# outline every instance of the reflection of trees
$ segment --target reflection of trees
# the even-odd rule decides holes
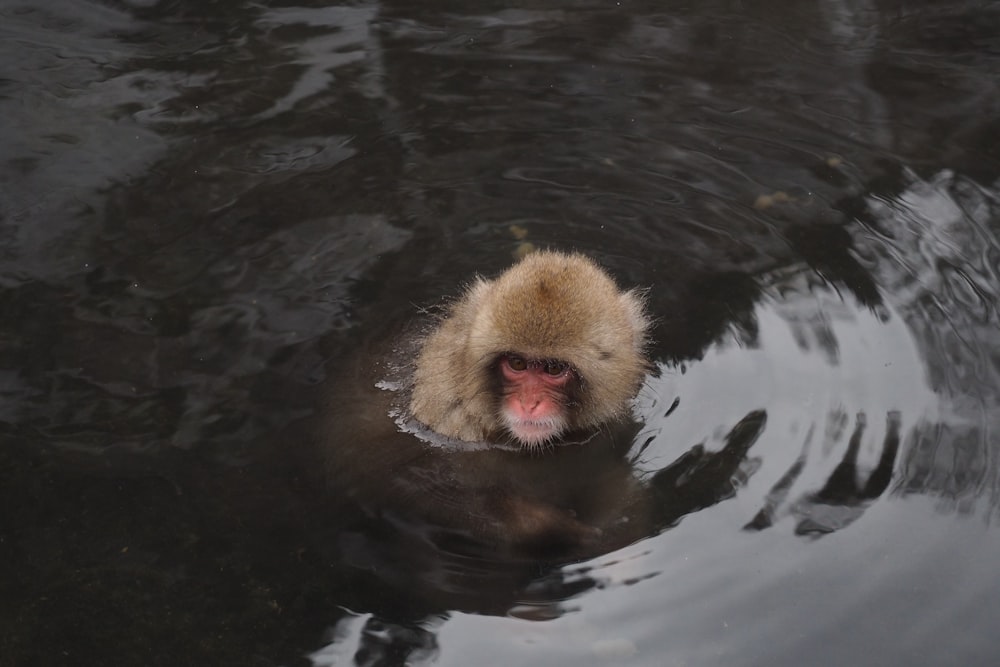
[[[862,484],[859,475],[857,460],[862,438],[867,421],[864,412],[857,415],[855,426],[842,460],[831,473],[823,487],[817,491],[806,494],[785,510],[782,505],[789,491],[804,469],[812,430],[808,435],[801,455],[773,487],[765,500],[765,505],[747,525],[746,529],[761,530],[772,525],[784,513],[792,514],[796,522],[796,533],[802,535],[820,535],[840,530],[861,517],[869,502],[880,496],[889,485],[899,447],[900,414],[892,411],[887,417],[887,429],[878,463]]]
[[[653,528],[661,528],[675,524],[685,515],[714,505],[723,500],[735,496],[737,490],[756,469],[756,463],[747,460],[747,453],[763,431],[766,421],[766,412],[758,411],[749,414],[734,426],[726,437],[724,446],[719,451],[707,452],[702,444],[693,447],[675,461],[653,475],[650,484],[654,492],[653,513],[657,517]]]
[[[997,305],[1000,300],[1000,276],[998,272],[1000,203],[997,192],[950,172],[941,172],[926,181],[908,173],[906,187],[894,195],[874,195],[868,199],[867,223],[857,231],[855,243],[860,256],[919,342],[929,374],[929,382],[942,401],[937,415],[929,415],[913,428],[902,464],[901,492],[929,493],[940,498],[943,506],[960,511],[973,511],[977,499],[986,496],[993,507],[1000,505],[1000,485],[996,463],[1000,453],[995,435],[1000,427],[1000,361],[996,351],[1000,346],[1000,330]]]
[[[360,667],[375,667],[381,665],[411,665],[432,664],[438,651],[436,630],[448,616],[443,616],[405,623],[393,622],[370,615],[358,616],[348,616],[340,620],[331,631],[328,645],[308,656],[316,667],[334,667],[350,664]]]

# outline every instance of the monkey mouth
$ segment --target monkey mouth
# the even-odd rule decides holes
[[[563,432],[565,425],[561,419],[552,418],[535,420],[511,418],[508,417],[506,426],[509,432],[522,444],[529,447],[543,445],[555,440]]]

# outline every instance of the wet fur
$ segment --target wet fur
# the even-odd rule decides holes
[[[566,403],[569,431],[590,430],[626,414],[629,402],[639,388],[648,365],[644,353],[648,323],[641,298],[636,291],[621,291],[602,269],[583,255],[540,251],[529,256],[493,280],[477,279],[450,308],[435,331],[428,336],[416,361],[410,410],[414,417],[442,435],[468,441],[495,441],[506,438],[498,388],[497,359],[505,353],[515,353],[527,358],[560,360],[571,365],[575,376]]]

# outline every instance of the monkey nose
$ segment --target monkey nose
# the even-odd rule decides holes
[[[536,411],[538,411],[542,401],[540,397],[521,397],[521,407],[525,414],[532,417]]]

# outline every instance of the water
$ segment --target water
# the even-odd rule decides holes
[[[324,664],[993,665],[997,657],[1000,385],[1000,124],[1000,11],[985,2],[742,3],[546,2],[523,7],[440,2],[301,3],[0,1],[0,494],[0,665]],[[648,287],[658,369],[636,401],[642,424],[618,478],[673,503],[634,540],[564,562],[492,559],[428,543],[424,525],[315,481],[308,450],[366,443],[340,430],[352,399],[337,398],[347,358],[368,374],[403,323],[478,273],[493,274],[530,246],[578,249],[594,256],[624,284]],[[731,428],[762,410],[767,423],[746,449],[726,449]],[[686,485],[699,460],[722,466],[712,484]]]

